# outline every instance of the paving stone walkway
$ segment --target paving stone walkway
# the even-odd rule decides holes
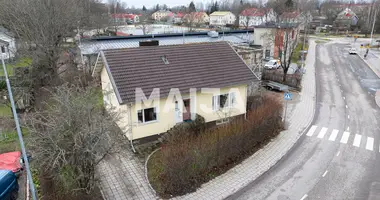
[[[103,194],[104,199],[109,200],[146,200],[157,199],[154,193],[150,188],[145,178],[144,166],[138,158],[134,155],[130,149],[128,149],[121,153],[116,153],[106,157],[106,159],[100,163],[97,170],[101,185],[101,189]]]
[[[310,41],[309,50],[306,62],[306,73],[303,77],[302,84],[303,88],[299,95],[300,100],[295,106],[292,112],[287,118],[287,122],[288,129],[280,133],[280,135],[263,148],[247,159],[224,174],[201,186],[196,192],[174,198],[178,199],[223,199],[241,189],[256,179],[276,164],[294,145],[304,132],[310,125],[314,117],[316,101],[315,64],[315,49],[316,45],[314,41]],[[107,200],[116,199],[153,199],[157,198],[150,189],[144,177],[145,177],[143,166],[131,153],[126,152],[123,154],[115,154],[102,163],[99,168],[99,173],[102,177],[101,181],[102,191]]]

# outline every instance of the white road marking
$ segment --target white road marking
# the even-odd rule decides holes
[[[360,147],[360,144],[362,136],[358,134],[355,134],[354,143],[353,141],[353,146]]]
[[[322,176],[323,177],[325,177],[328,172],[327,169]]]
[[[346,108],[348,108],[348,105],[346,105]]]
[[[346,144],[348,141],[350,134],[349,132],[344,132],[342,137],[340,141],[342,143]]]
[[[348,119],[350,118],[349,114],[348,117],[347,115]]]
[[[345,99],[345,97],[342,98]]]
[[[337,136],[339,131],[335,129],[334,128],[329,138],[330,141],[335,141],[335,140]]]
[[[338,156],[340,155],[340,151],[337,151],[339,152],[335,155]]]
[[[374,138],[370,137],[367,137],[366,149],[372,151],[373,151]]]
[[[319,133],[317,137],[319,138],[323,138],[325,135],[328,129],[328,128],[323,127]]]
[[[314,133],[317,127],[318,126],[312,126],[309,130],[307,134],[307,136],[312,136]]]
[[[349,127],[347,127],[347,131],[349,131]]]
[[[303,200],[306,199],[308,195],[306,194],[299,200]]]

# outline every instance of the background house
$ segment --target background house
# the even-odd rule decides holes
[[[169,17],[169,15],[173,15],[173,13],[169,11],[165,10],[161,10],[154,12],[152,15],[152,19],[156,21],[164,21],[166,20],[164,19]]]
[[[118,14],[111,14],[111,16],[114,21],[114,22],[123,23],[139,23],[139,16],[134,14],[116,13]]]
[[[186,23],[192,23],[196,25],[205,24],[209,23],[210,18],[209,17],[206,12],[193,12],[186,14],[183,18],[183,22]]]
[[[0,27],[0,56],[3,56],[4,59],[10,59],[15,57],[17,50],[16,45],[16,41],[13,34],[3,27]]]
[[[253,73],[227,42],[217,42],[213,43],[206,43],[163,46],[148,46],[137,48],[104,51],[99,54],[99,58],[94,75],[101,78],[101,83],[104,94],[104,101],[106,108],[119,112],[121,120],[117,123],[125,133],[129,140],[133,140],[148,137],[156,137],[165,132],[177,124],[190,120],[194,120],[197,114],[202,116],[209,125],[226,122],[232,117],[244,116],[246,112],[247,94],[248,85],[258,80]],[[144,97],[154,100],[145,104],[136,100]],[[171,96],[173,89],[179,91],[181,95]],[[221,91],[213,90],[202,90],[202,88],[217,88]],[[136,88],[141,88],[143,92],[137,92]],[[159,94],[155,88],[159,88]]]
[[[242,11],[239,16],[239,26],[242,27],[251,27],[263,24],[264,23],[270,22],[274,22],[276,19],[275,13],[274,13],[273,9],[259,8],[249,8]]]
[[[173,21],[173,23],[183,23],[183,20],[184,14],[180,12],[176,13],[175,13]]]
[[[232,12],[228,11],[217,11],[210,14],[210,25],[219,26],[225,26],[228,24],[234,24],[236,19],[235,15]]]
[[[333,25],[336,29],[337,30],[345,31],[348,30],[352,30],[357,27],[358,22],[359,18],[356,15],[351,9],[347,8],[345,10],[339,13],[333,24]]]

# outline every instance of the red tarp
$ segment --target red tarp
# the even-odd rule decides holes
[[[14,152],[11,152],[0,154],[0,169],[11,170],[12,172],[16,172],[20,170],[21,168],[20,159],[21,153],[18,151]]]

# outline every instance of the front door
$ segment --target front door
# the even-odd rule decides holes
[[[175,101],[175,122],[177,123],[181,123],[183,121],[182,116],[182,106],[183,106],[181,102],[182,101]]]
[[[190,104],[190,99],[185,99],[187,100],[183,100],[183,121],[186,121],[191,120]]]

